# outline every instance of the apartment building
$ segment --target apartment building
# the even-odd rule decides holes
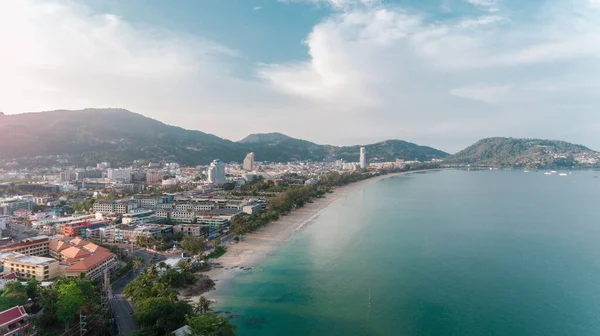
[[[87,221],[82,221],[64,224],[65,225],[60,226],[60,232],[64,235],[68,237],[75,237],[84,235],[85,229],[93,229],[106,226],[110,223],[106,220],[97,221],[93,221],[85,220]]]
[[[28,256],[18,253],[11,252],[0,254],[0,260],[3,264],[4,274],[15,273],[19,278],[26,279],[34,278],[39,281],[47,281],[61,275],[59,261],[52,258],[41,257],[37,256]]]
[[[173,226],[173,232],[176,233],[182,233],[186,236],[196,237],[203,236],[202,227],[202,226],[195,224],[179,224]]]
[[[116,256],[107,249],[78,237],[70,240],[52,239],[50,245],[50,255],[55,258],[61,261],[61,269],[63,269],[63,274],[68,277],[78,277],[83,274],[90,279],[99,279],[105,271],[111,272],[118,267]]]
[[[100,251],[90,256],[83,259],[72,264],[65,269],[64,274],[67,277],[78,277],[84,274],[86,278],[93,280],[101,279],[105,271],[110,272],[114,271],[119,266],[115,254],[108,252]]]
[[[0,253],[14,252],[29,256],[42,256],[49,255],[49,240],[48,236],[38,236],[24,239],[19,242],[7,245],[0,247]]]
[[[123,201],[102,201],[94,203],[93,208],[93,212],[109,213],[122,214],[128,213],[131,207],[129,202]]]
[[[7,198],[0,198],[0,215],[13,215],[15,210],[25,209],[31,212],[33,205],[33,196],[17,196],[19,197]]]
[[[133,242],[137,242],[137,237],[142,236],[148,237],[160,235],[163,232],[172,232],[172,226],[168,225],[150,224],[144,224],[142,225],[121,225],[102,228],[99,229],[101,238],[107,241],[112,242],[128,241]]]
[[[146,183],[150,184],[154,184],[161,183],[163,178],[163,173],[157,172],[147,172],[146,175]]]

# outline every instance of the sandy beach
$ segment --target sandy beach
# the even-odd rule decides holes
[[[254,267],[266,258],[269,254],[274,252],[295,233],[314,220],[328,207],[337,200],[368,184],[379,180],[413,172],[403,172],[376,177],[336,188],[333,193],[327,194],[325,198],[317,199],[294,211],[276,221],[272,222],[253,233],[245,236],[244,241],[230,244],[227,248],[227,252],[216,261],[222,266],[203,273],[215,281],[216,289],[202,295],[215,301],[218,296],[218,290],[240,272],[245,272],[241,268]],[[187,297],[186,299],[195,302],[198,297]]]

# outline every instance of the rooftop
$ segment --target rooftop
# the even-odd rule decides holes
[[[28,317],[28,315],[25,311],[24,306],[17,306],[12,308],[11,308],[4,311],[0,312],[0,327],[7,326],[19,321]]]
[[[115,256],[113,253],[101,251],[94,254],[80,261],[75,263],[67,268],[64,272],[85,272],[111,258]]]
[[[23,257],[19,257],[12,259],[16,262],[31,264],[38,265],[45,265],[50,264],[56,262],[56,260],[51,258],[40,257],[36,256],[21,256]]]

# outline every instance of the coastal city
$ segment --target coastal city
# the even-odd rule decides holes
[[[67,166],[38,169],[4,170],[0,172],[0,215],[0,261],[2,265],[0,311],[0,327],[5,335],[31,335],[43,331],[44,335],[60,335],[116,333],[129,334],[143,328],[147,334],[165,334],[184,328],[176,335],[185,335],[185,320],[176,319],[158,327],[149,325],[138,309],[166,309],[172,302],[143,302],[159,293],[136,294],[135,286],[146,277],[169,277],[164,289],[186,304],[185,309],[209,302],[201,294],[214,288],[214,282],[209,276],[221,267],[219,261],[230,246],[244,242],[246,235],[270,222],[295,211],[319,198],[346,184],[375,176],[435,162],[404,161],[369,163],[365,148],[360,148],[359,161],[263,163],[251,151],[238,163],[226,163],[216,158],[207,166],[186,167],[174,162],[146,162],[137,159],[130,167],[115,167],[109,162],[99,162],[96,166],[83,168]],[[71,286],[80,289],[84,286],[94,286],[97,311],[89,311],[89,298],[81,296],[79,306],[63,307],[60,293]],[[59,296],[58,304],[51,309],[45,303],[50,292]],[[77,292],[63,297],[64,305],[76,299]],[[87,330],[92,322],[96,326],[94,330]]]

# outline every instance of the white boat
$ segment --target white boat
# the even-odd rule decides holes
[[[556,171],[551,171],[552,174],[556,174],[558,172]]]
[[[568,174],[566,173],[560,173],[559,176],[568,176]]]
[[[550,172],[545,172],[544,175],[552,175],[552,173]]]

